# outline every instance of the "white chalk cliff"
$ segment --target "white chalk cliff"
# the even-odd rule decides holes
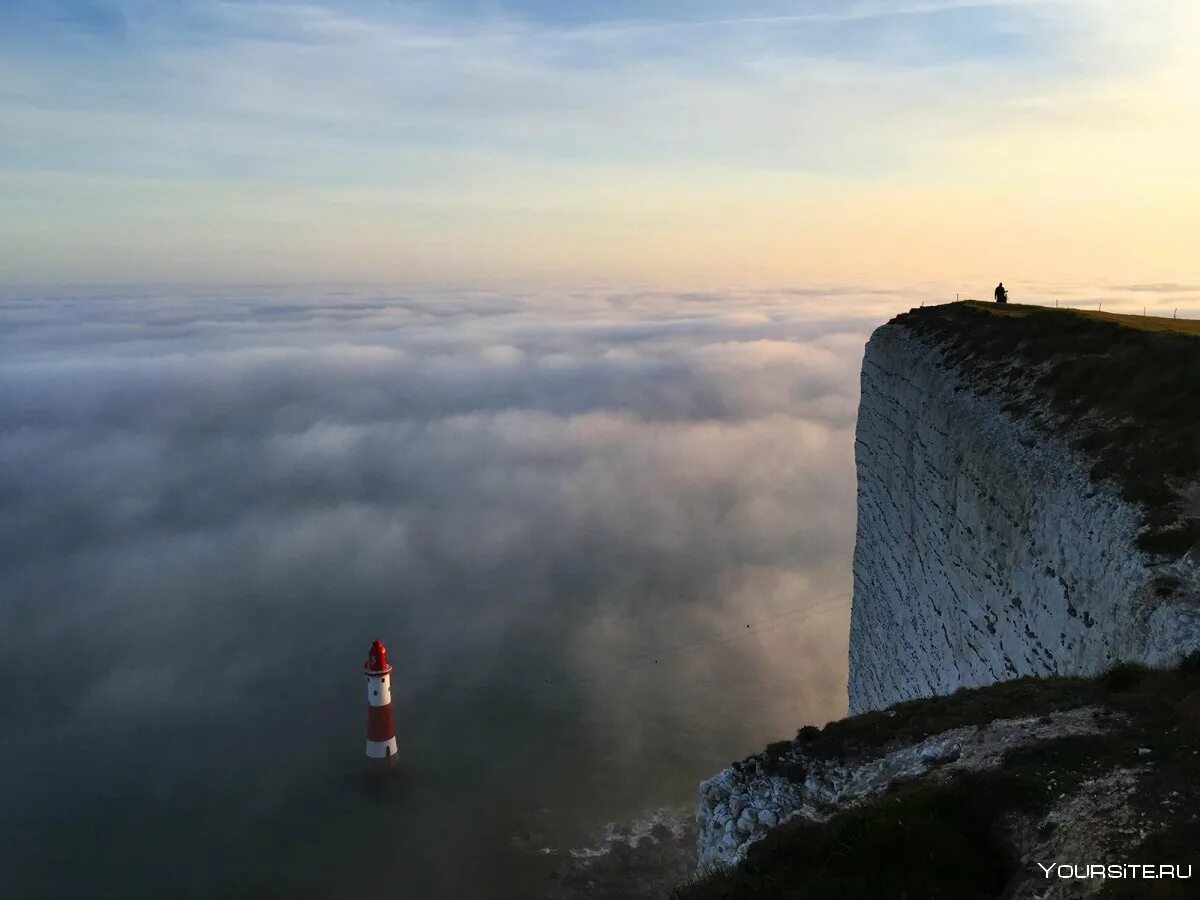
[[[858,520],[853,566],[854,591],[849,648],[849,706],[851,715],[911,699],[1028,675],[1093,674],[1126,659],[1164,666],[1200,645],[1200,616],[1193,598],[1200,594],[1196,558],[1165,560],[1139,552],[1135,540],[1143,525],[1139,508],[1122,500],[1114,486],[1089,479],[1090,461],[1048,423],[1055,419],[1035,395],[1017,398],[1021,413],[1005,411],[1015,398],[987,390],[983,379],[945,355],[934,339],[898,320],[876,329],[865,350],[856,441]],[[1154,587],[1165,576],[1184,587],[1172,599],[1159,596]]]
[[[1095,478],[1086,435],[1128,434],[1131,418],[1089,409],[1069,415],[1035,390],[1040,375],[1075,351],[1055,343],[1043,359],[1026,355],[1021,377],[999,378],[1021,361],[993,348],[987,365],[976,365],[958,324],[990,326],[987,312],[958,305],[935,315],[951,328],[926,327],[928,310],[900,317],[874,331],[865,351],[856,442],[858,516],[849,653],[849,712],[847,734],[882,724],[883,736],[919,704],[893,711],[893,704],[1026,676],[1094,675],[1126,660],[1163,668],[1200,649],[1200,543],[1161,554],[1144,551],[1148,509],[1126,499],[1113,479]],[[814,726],[728,768],[700,785],[698,824],[698,868],[735,866],[776,827],[790,820],[819,824],[847,809],[877,800],[897,784],[940,780],[1002,766],[1004,754],[1022,746],[1101,732],[1120,720],[1092,706],[990,721],[988,702],[981,702],[978,721],[944,731],[904,732],[864,749],[850,740],[830,752],[812,750]],[[1151,829],[1128,802],[1152,768],[1147,747],[1104,774],[1089,774],[1073,794],[1060,793],[1047,821],[1066,823],[1049,838],[1042,822],[1017,850],[1026,859],[1055,859],[1075,847],[1083,857],[1101,835],[1114,832],[1109,845],[1130,851]],[[1200,491],[1193,480],[1164,477],[1187,521],[1200,520]],[[1044,885],[1033,883],[1005,896],[1040,898]],[[997,321],[997,328],[1036,330],[1037,321]],[[1185,365],[1197,366],[1191,345],[1184,346]],[[1188,700],[1200,712],[1200,690]],[[1159,804],[1169,813],[1174,793]],[[1192,421],[1182,412],[1171,422]]]

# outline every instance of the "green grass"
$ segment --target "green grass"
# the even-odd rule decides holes
[[[1094,679],[1048,679],[1040,686],[1028,679],[895,707],[898,715],[870,714],[832,724],[802,743],[801,750],[834,753],[839,741],[846,754],[878,749],[884,742],[879,716],[896,728],[891,737],[905,741],[955,725],[987,722],[1001,715],[1031,715],[1079,702],[1102,704],[1125,718],[1110,718],[1111,732],[1062,738],[1010,751],[1000,769],[961,776],[947,783],[909,782],[873,802],[845,810],[823,824],[795,820],[777,828],[749,850],[746,860],[735,868],[712,871],[673,891],[672,900],[887,900],[998,898],[1012,877],[1034,863],[1020,861],[1005,839],[1004,825],[1016,814],[1039,818],[1061,793],[1070,794],[1082,780],[1145,761],[1138,748],[1149,748],[1154,764],[1134,801],[1149,813],[1158,814],[1161,800],[1175,791],[1192,798],[1200,785],[1200,654],[1173,670],[1121,665]],[[1145,851],[1162,854],[1153,861],[1197,863],[1196,827],[1183,821],[1165,831]],[[1200,814],[1189,800],[1183,816]],[[1170,892],[1142,896],[1181,897]],[[1112,893],[1104,897],[1123,898],[1134,894]],[[1023,698],[1034,705],[1020,708]]]
[[[1155,332],[1168,332],[1182,334],[1200,335],[1200,319],[1177,319],[1166,317],[1154,317],[1065,308],[1056,308],[1051,312],[1081,316],[1096,321],[1113,323],[1126,327]],[[999,305],[980,301],[969,300],[964,303],[991,315],[1019,317],[1029,315],[1031,311],[1052,311],[1046,307],[1016,304]]]
[[[939,340],[952,363],[977,376],[979,385],[998,396],[1012,414],[1028,415],[1032,398],[1043,398],[1073,439],[1074,446],[1093,459],[1092,479],[1112,481],[1126,500],[1142,505],[1145,520],[1138,546],[1149,552],[1175,558],[1200,545],[1200,517],[1185,507],[1179,486],[1200,480],[1200,417],[1195,413],[1200,386],[1200,322],[968,301],[918,309],[897,317],[896,322]]]
[[[952,694],[901,703],[886,710],[867,713],[829,723],[821,730],[809,725],[799,731],[796,740],[806,755],[823,759],[877,756],[891,743],[914,743],[928,736],[956,728],[996,719],[1048,714],[1055,711],[1104,702],[1109,693],[1094,679],[1060,677],[1054,678],[1025,677],[981,688],[961,689]]]

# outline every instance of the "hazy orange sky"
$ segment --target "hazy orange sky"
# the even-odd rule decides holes
[[[56,0],[35,4],[0,1],[0,280],[9,283],[373,280],[780,284],[806,281],[1051,280],[1194,281],[1200,274],[1194,245],[1200,232],[1200,7],[1184,0],[924,0],[691,3],[598,3],[502,2],[286,4],[208,0]]]

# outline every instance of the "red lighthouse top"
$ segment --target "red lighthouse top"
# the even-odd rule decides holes
[[[387,649],[381,641],[375,639],[370,646],[367,659],[364,665],[364,669],[367,674],[383,674],[390,673],[392,668],[387,661]]]

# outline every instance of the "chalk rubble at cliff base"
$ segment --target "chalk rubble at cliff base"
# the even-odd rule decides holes
[[[934,779],[946,779],[964,771],[977,771],[999,766],[1006,751],[1053,738],[1095,733],[1102,729],[1100,708],[1088,707],[1037,717],[1005,719],[978,726],[956,728],[892,750],[879,758],[862,760],[822,759],[806,755],[802,744],[794,743],[780,755],[761,754],[733,765],[700,785],[698,867],[702,870],[715,864],[732,865],[741,862],[750,846],[777,825],[799,817],[819,822],[850,806],[881,795],[895,782],[927,775]]]
[[[904,703],[810,728],[726,769],[700,786],[696,877],[672,895],[677,900],[783,899],[803,885],[802,896],[815,898],[945,896],[984,896],[1016,900],[1092,896],[1103,888],[1104,879],[1077,880],[1049,887],[1038,863],[1142,862],[1192,864],[1200,841],[1200,656],[1197,652],[1170,669],[1122,664],[1095,678],[1027,678]]]

